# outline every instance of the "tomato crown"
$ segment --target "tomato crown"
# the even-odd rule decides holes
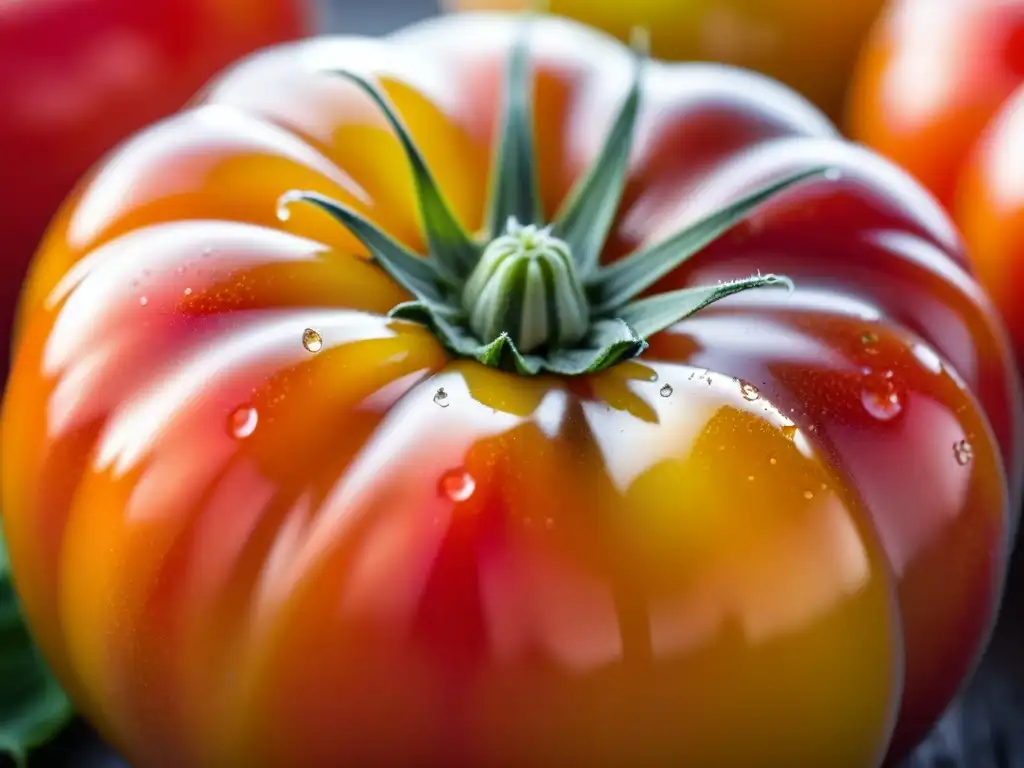
[[[749,289],[794,286],[785,276],[759,274],[716,285],[691,287],[639,298],[665,276],[730,229],[763,202],[799,182],[827,171],[824,166],[788,176],[713,212],[664,241],[607,264],[601,264],[602,251],[616,219],[625,183],[641,95],[642,72],[648,57],[642,36],[633,47],[635,64],[631,88],[591,169],[578,180],[551,223],[543,221],[533,145],[532,82],[528,50],[529,24],[524,22],[523,32],[512,47],[507,67],[499,135],[491,175],[486,235],[478,240],[469,235],[450,209],[420,151],[385,93],[375,84],[349,71],[337,73],[357,85],[375,102],[401,142],[411,168],[428,245],[426,256],[413,253],[356,211],[315,192],[292,190],[280,197],[279,215],[287,218],[289,205],[300,201],[317,205],[347,227],[365,245],[375,262],[416,298],[392,308],[390,315],[424,324],[455,355],[528,375],[546,372],[568,375],[592,373],[644,352],[647,338],[722,298]]]

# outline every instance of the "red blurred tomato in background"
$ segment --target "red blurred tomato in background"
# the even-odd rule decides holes
[[[1019,359],[1024,359],[1024,310],[1017,306],[1016,289],[1024,278],[1024,0],[899,0],[891,5],[868,40],[851,91],[849,126],[851,134],[902,165],[930,188],[953,214],[963,232],[980,279],[1001,309],[1013,337]]]
[[[575,18],[626,40],[635,25],[650,29],[653,54],[662,59],[714,61],[748,68],[765,73],[793,87],[825,111],[836,122],[841,117],[848,81],[862,43],[885,0],[548,0],[542,4],[553,13]],[[540,5],[536,0],[441,0],[446,7],[461,10],[518,10]]]
[[[303,0],[35,0],[0,3],[0,168],[4,173],[0,192],[0,231],[4,240],[0,262],[0,335],[9,333],[14,307],[27,264],[50,218],[81,175],[121,138],[183,106],[210,77],[240,56],[267,45],[300,37],[307,28],[308,15]],[[6,370],[7,339],[0,346]]]

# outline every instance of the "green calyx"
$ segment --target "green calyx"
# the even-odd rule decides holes
[[[726,296],[754,288],[793,287],[787,277],[760,274],[710,286],[701,286],[641,297],[644,292],[747,216],[753,209],[793,185],[827,170],[824,166],[788,176],[710,214],[679,233],[605,266],[600,258],[620,205],[641,97],[643,53],[636,54],[632,86],[591,169],[576,184],[552,222],[542,220],[534,151],[530,69],[525,34],[512,49],[508,66],[499,135],[492,172],[486,237],[471,238],[448,207],[427,165],[386,94],[377,85],[351,72],[338,73],[362,89],[377,104],[401,142],[412,169],[429,252],[416,255],[360,214],[318,193],[295,190],[281,196],[280,213],[296,201],[315,204],[336,218],[362,242],[376,262],[415,298],[392,309],[390,315],[427,325],[452,354],[529,375],[547,372],[572,376],[595,372],[643,352],[647,338]]]

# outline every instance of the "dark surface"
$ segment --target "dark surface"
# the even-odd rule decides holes
[[[1024,562],[1018,562],[1009,580],[1001,618],[988,653],[971,683],[938,726],[903,768],[1024,768]],[[439,0],[318,0],[318,20],[321,28],[333,32],[364,34],[380,34],[436,13]],[[102,744],[83,723],[75,722],[60,738],[38,752],[30,763],[30,768],[129,768],[126,764]]]

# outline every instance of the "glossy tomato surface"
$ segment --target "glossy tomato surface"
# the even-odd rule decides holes
[[[984,285],[993,296],[1012,333],[1019,359],[1024,359],[1024,321],[1013,292],[1022,274],[1024,195],[1019,191],[1024,151],[1024,119],[1020,118],[1021,97],[1011,97],[1024,83],[1024,0],[951,0],[939,4],[925,0],[898,0],[892,2],[866,45],[851,92],[850,134],[905,167],[938,196],[964,231],[970,253]]]
[[[744,67],[765,73],[797,89],[837,121],[842,115],[849,80],[861,45],[885,0],[683,0],[549,0],[542,4],[553,13],[580,20],[628,41],[632,28],[642,26],[650,30],[652,50],[660,58],[683,61],[711,61]],[[536,0],[442,0],[442,6],[462,10],[522,10],[537,6]]]
[[[0,230],[4,242],[0,266],[0,335],[7,336],[24,273],[49,220],[78,179],[116,143],[149,123],[179,110],[211,77],[234,60],[264,46],[300,37],[309,25],[303,0],[35,0],[0,3],[0,160],[4,179],[0,194]],[[9,350],[6,337],[0,347],[4,374]]]
[[[426,328],[385,316],[407,297],[340,224],[308,205],[277,216],[278,197],[299,187],[348,203],[419,253],[425,245],[403,150],[378,110],[338,69],[379,77],[466,228],[480,229],[504,66],[521,20],[498,14],[437,19],[383,39],[327,38],[271,49],[240,64],[206,91],[204,102],[138,135],[92,175],[52,226],[22,303],[24,329],[3,410],[2,498],[12,564],[31,627],[76,704],[136,766],[752,764],[865,766],[904,752],[946,706],[982,649],[998,603],[1021,481],[1020,398],[1007,347],[949,221],[928,195],[893,165],[841,139],[822,115],[793,93],[760,77],[712,66],[648,63],[625,197],[604,259],[658,239],[771,179],[825,163],[835,171],[784,192],[661,282],[659,290],[772,271],[791,276],[798,288],[733,296],[654,337],[643,356],[594,375],[523,377],[451,358]],[[543,17],[529,31],[538,165],[548,215],[593,159],[631,81],[632,56],[614,40],[570,22]]]

